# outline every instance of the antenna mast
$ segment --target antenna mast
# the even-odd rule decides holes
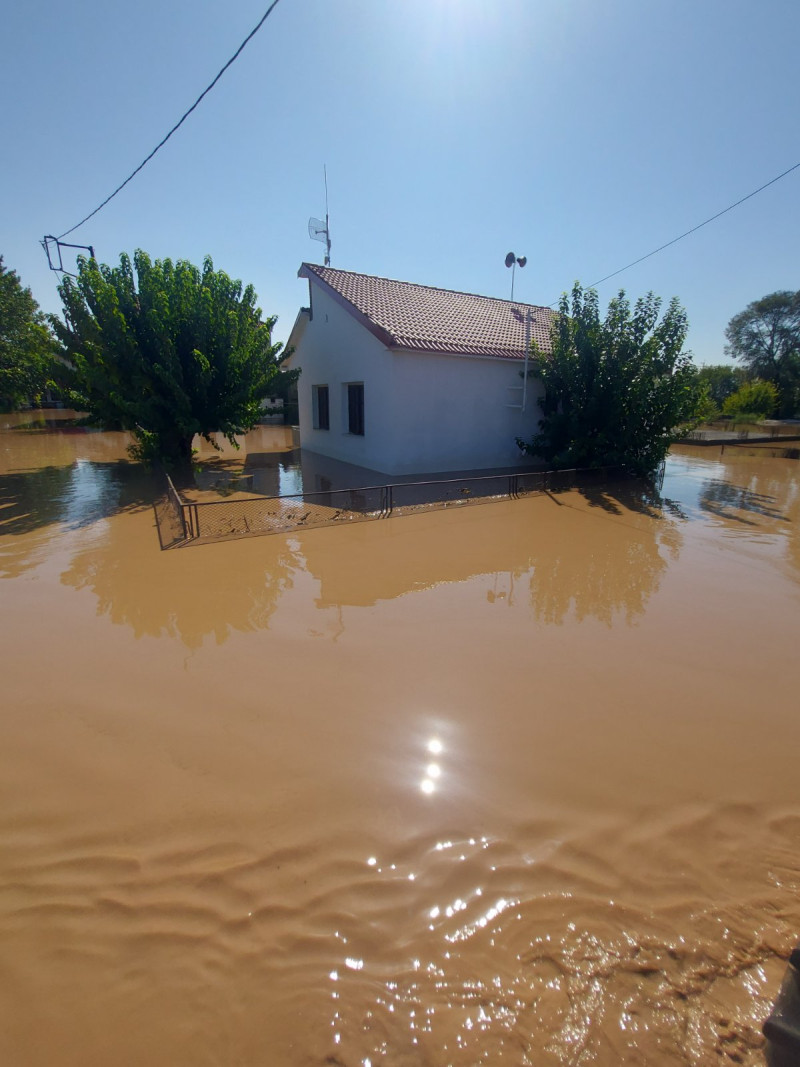
[[[323,165],[324,174],[325,196],[326,204],[325,225],[326,245],[325,266],[330,266],[330,259],[331,245],[329,219],[328,200],[328,193],[327,174],[326,164]]]
[[[524,362],[522,392],[522,397],[519,409],[524,412],[526,408],[529,353],[530,349],[531,327],[534,321],[534,313],[532,307],[526,306],[524,321],[525,330],[524,337]],[[527,256],[518,256],[513,252],[509,252],[505,258],[505,267],[512,269],[511,294],[511,301],[514,301],[514,282],[516,266],[524,268],[527,262]],[[515,407],[518,405],[509,405]]]
[[[331,241],[330,234],[328,200],[327,170],[324,164],[324,177],[326,209],[324,223],[320,220],[313,217],[309,219],[308,228],[309,238],[320,241],[326,245],[326,253],[324,259],[324,263],[326,267],[330,266]]]

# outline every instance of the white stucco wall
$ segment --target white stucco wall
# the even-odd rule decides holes
[[[302,368],[297,387],[302,448],[390,475],[440,472],[514,466],[528,461],[515,446],[515,436],[529,438],[538,425],[537,382],[528,381],[526,412],[520,411],[522,362],[495,359],[390,351],[337,302],[312,282],[312,318],[300,335],[290,366]],[[365,436],[348,434],[345,382],[364,382]],[[330,400],[330,430],[313,429],[312,386],[328,384]]]

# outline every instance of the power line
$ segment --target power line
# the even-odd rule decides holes
[[[272,2],[258,23],[241,44],[233,55],[220,70],[212,81],[180,119],[159,143],[125,180],[96,208],[77,224],[60,235],[58,241],[73,232],[95,215],[119,193],[144,167],[178,129],[217,83],[225,72],[235,61],[249,42],[259,30],[277,5],[280,0],[272,0]]]
[[[593,288],[653,256],[702,228],[756,195],[800,167],[800,161],[794,165],[753,191],[682,234],[617,270],[592,283],[588,288]],[[558,301],[554,301],[550,308]]]

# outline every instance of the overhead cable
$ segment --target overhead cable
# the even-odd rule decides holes
[[[653,256],[702,228],[743,203],[777,182],[800,167],[800,161],[794,165],[735,202],[685,232],[619,269],[590,284],[589,288],[595,287]]]
[[[144,167],[178,129],[217,83],[225,72],[235,61],[249,42],[259,30],[277,5],[280,0],[273,0],[258,23],[243,41],[236,51],[220,70],[212,81],[166,135],[126,179],[97,207],[77,224],[60,235],[58,241],[73,232],[94,216],[120,192]]]

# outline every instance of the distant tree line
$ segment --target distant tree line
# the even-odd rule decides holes
[[[800,291],[778,291],[753,302],[744,310],[731,319],[726,329],[726,355],[737,361],[740,366],[720,365],[701,367],[698,372],[698,382],[710,403],[707,418],[721,413],[739,418],[777,416],[781,418],[800,417]]]
[[[49,391],[56,390],[62,367],[57,358],[58,347],[47,318],[41,311],[29,288],[24,287],[15,271],[7,269],[0,255],[0,411],[16,410],[25,406],[37,406],[45,399]]]

